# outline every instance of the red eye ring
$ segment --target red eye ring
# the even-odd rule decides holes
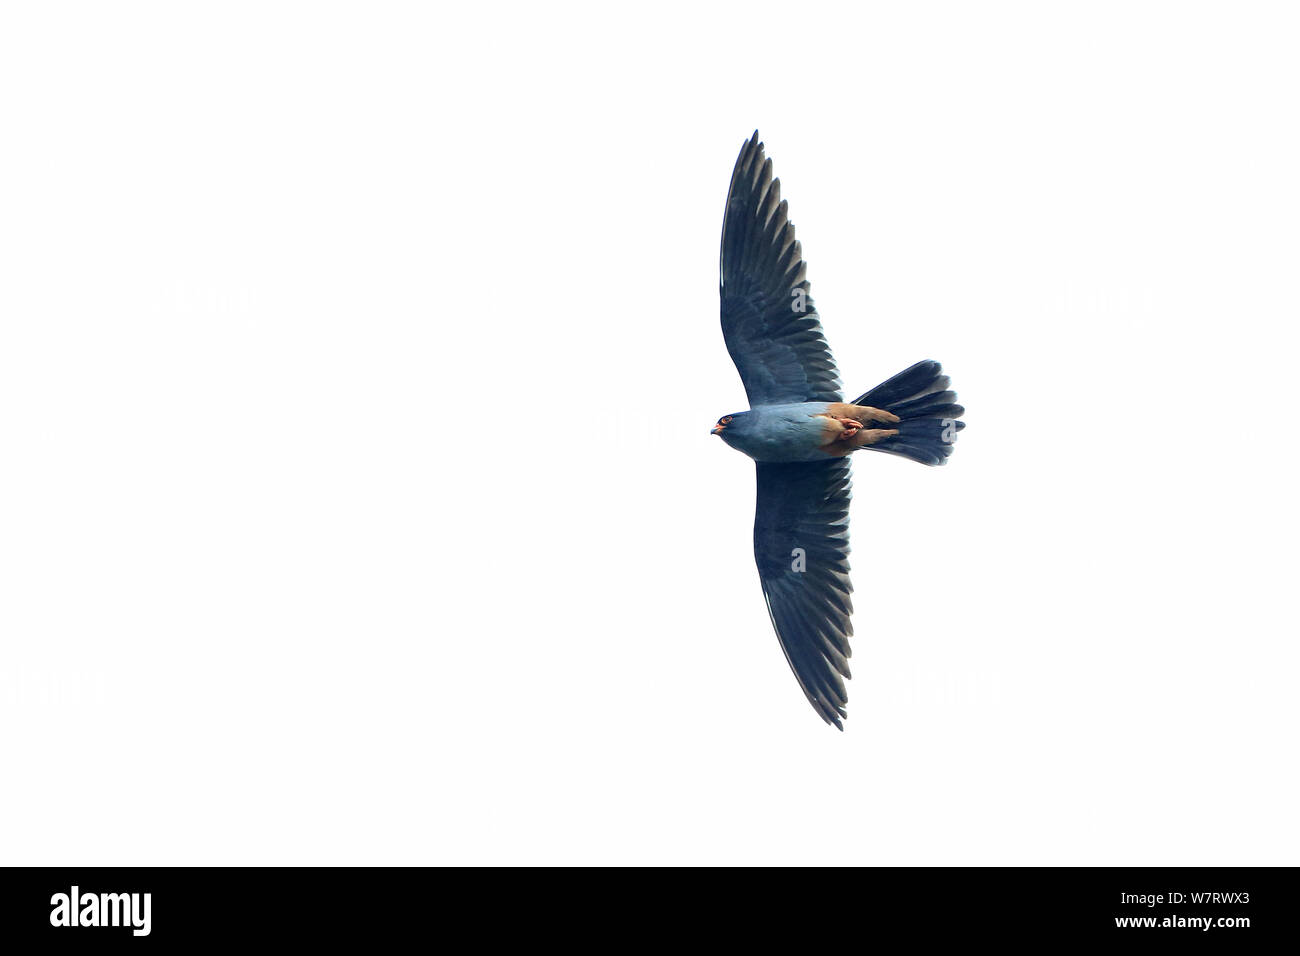
[[[725,416],[720,420],[720,424],[724,425],[729,424],[732,420],[732,416]]]

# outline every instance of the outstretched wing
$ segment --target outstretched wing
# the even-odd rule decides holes
[[[757,463],[757,502],[754,535],[755,559],[770,616],[787,659],[810,703],[826,721],[841,729],[847,698],[843,678],[850,677],[849,666],[852,606],[848,559],[848,525],[850,490],[849,462],[843,458],[805,463]]]
[[[733,172],[723,226],[720,269],[721,321],[726,346],[741,376],[751,406],[818,401],[842,402],[840,380],[810,295],[806,271],[793,224],[787,220],[787,203],[780,199],[780,188],[756,132],[742,149]]]

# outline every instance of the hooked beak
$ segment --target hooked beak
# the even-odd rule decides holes
[[[717,424],[711,430],[710,434],[715,435],[720,435],[725,428],[725,425]]]

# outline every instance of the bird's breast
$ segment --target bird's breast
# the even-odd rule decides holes
[[[754,420],[743,434],[733,435],[728,443],[757,461],[772,462],[792,462],[822,460],[828,456],[822,449],[828,440],[827,403],[802,403],[793,405],[759,407],[750,411]]]

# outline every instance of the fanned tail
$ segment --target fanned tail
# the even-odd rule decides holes
[[[956,393],[948,388],[950,382],[938,361],[924,360],[906,369],[854,400],[852,404],[883,409],[899,416],[900,422],[889,427],[896,428],[900,433],[862,447],[875,451],[898,455],[927,465],[943,465],[951,452],[956,433],[965,427],[965,423],[959,420],[965,409],[956,402]]]

